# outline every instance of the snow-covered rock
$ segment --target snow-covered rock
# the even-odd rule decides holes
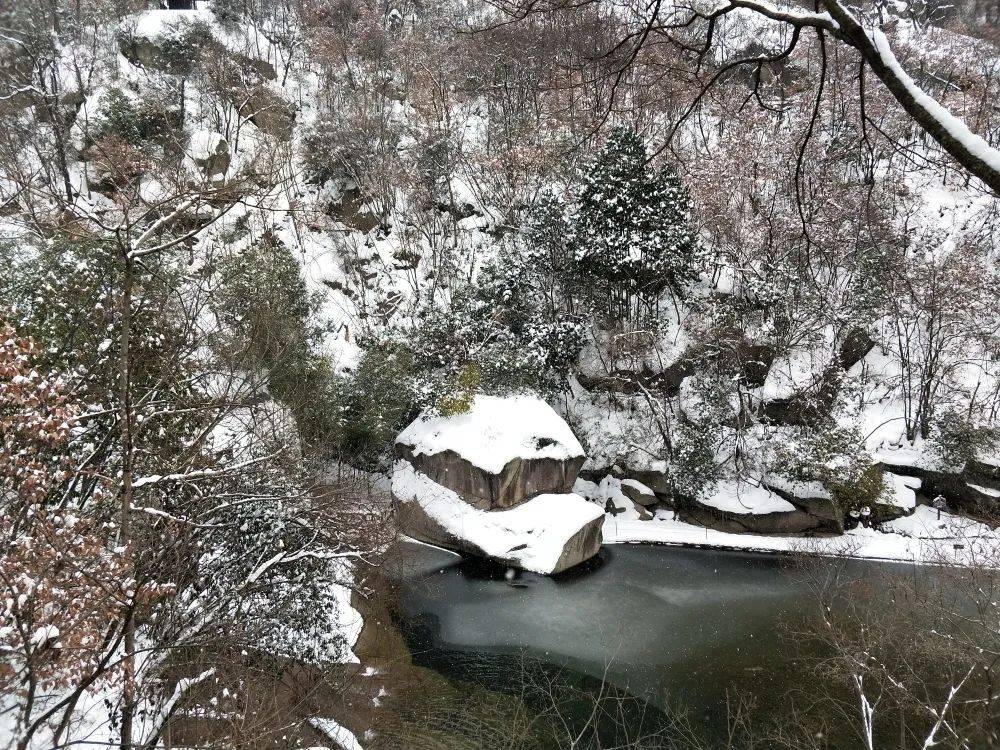
[[[916,506],[916,493],[922,486],[921,478],[895,474],[891,474],[886,477],[889,482],[891,491],[887,504],[898,508],[905,512],[913,511]]]
[[[729,533],[780,534],[793,534],[822,530],[825,525],[821,519],[799,508],[764,485],[732,480],[719,483],[712,493],[694,503],[680,509],[677,517],[682,521]]]
[[[559,573],[587,560],[599,551],[602,541],[603,509],[575,494],[541,494],[508,510],[488,511],[473,507],[451,489],[442,486],[418,471],[407,460],[397,460],[393,471],[392,492],[397,519],[402,531],[415,539],[457,551],[493,559],[505,564],[544,574]]]
[[[881,446],[873,453],[885,471],[893,492],[892,506],[907,512],[915,506],[914,491],[918,489],[929,499],[942,495],[950,508],[968,513],[989,516],[995,514],[1000,505],[1000,470],[994,465],[995,459],[981,456],[962,465],[945,466],[922,445],[914,446],[906,444],[900,446]]]
[[[757,515],[796,511],[795,506],[775,493],[762,486],[736,481],[726,481],[720,483],[712,493],[698,501],[705,505],[723,511],[739,515]]]
[[[409,425],[396,439],[397,454],[435,482],[457,493],[474,507],[484,510],[511,508],[539,494],[562,494],[570,492],[585,458],[584,450],[565,421],[544,401],[531,396],[499,397],[477,396],[468,412],[448,417],[425,414]]]
[[[204,129],[193,132],[188,143],[187,153],[198,167],[203,171],[206,176],[213,177],[217,175],[224,175],[229,169],[231,158],[229,145],[225,138],[219,133]]]
[[[644,507],[655,505],[658,500],[653,490],[646,485],[635,479],[627,478],[620,481],[621,492],[634,503]]]
[[[156,9],[128,17],[122,22],[118,36],[119,50],[126,59],[138,66],[180,75],[189,73],[197,61],[199,50],[212,41],[210,30],[212,17],[209,11],[182,10],[162,10]]]
[[[574,492],[603,508],[610,517],[632,520],[650,520],[653,516],[651,509],[633,501],[623,490],[625,482],[611,475],[606,475],[599,484],[579,477],[573,487]]]
[[[834,500],[830,492],[819,481],[794,481],[774,475],[765,478],[763,486],[787,501],[796,508],[818,519],[819,523],[818,528],[835,533],[842,533],[844,529],[844,511]]]

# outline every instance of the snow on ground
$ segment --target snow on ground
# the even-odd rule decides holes
[[[220,133],[203,128],[194,131],[189,139],[187,151],[192,158],[198,160],[206,160],[216,155],[220,150],[220,145],[224,143],[225,139]]]
[[[916,508],[916,491],[920,489],[923,481],[919,478],[894,474],[885,475],[891,480],[892,494],[889,503],[905,510],[910,510]]]
[[[619,331],[595,329],[586,341],[578,359],[578,370],[583,376],[603,378],[616,371],[645,372],[652,374],[661,373],[678,363],[689,351],[693,343],[683,322],[690,311],[682,307],[678,309],[667,308],[661,312],[662,318],[655,334],[649,334],[648,346],[637,348],[628,346],[628,336]]]
[[[415,470],[409,462],[401,460],[395,464],[392,486],[393,495],[401,502],[417,502],[425,513],[449,533],[478,547],[487,555],[511,561],[519,567],[542,574],[549,574],[555,569],[567,541],[584,526],[603,515],[603,509],[575,494],[541,494],[511,509],[500,511],[483,511],[470,506],[456,493],[442,486]]]
[[[834,357],[831,332],[821,346],[815,347],[802,346],[780,355],[776,358],[768,372],[764,385],[757,391],[759,398],[763,401],[786,399],[814,384],[820,379]]]
[[[308,720],[311,725],[332,741],[335,747],[341,750],[364,750],[354,734],[349,730],[332,719],[328,718],[315,717]],[[310,750],[321,750],[321,748],[310,748]],[[325,746],[322,750],[328,750]]]
[[[792,552],[818,555],[934,564],[938,563],[969,564],[977,560],[995,561],[1000,544],[1000,531],[973,520],[941,512],[939,521],[937,511],[925,506],[919,506],[912,515],[884,524],[881,530],[858,527],[836,537],[769,536],[725,533],[678,521],[672,511],[658,510],[651,521],[620,520],[610,515],[606,516],[603,529],[604,544],[648,543],[768,552]]]
[[[763,486],[732,480],[728,480],[719,483],[710,495],[704,498],[698,498],[701,504],[723,511],[739,514],[752,515],[796,511],[795,506]]]
[[[648,408],[643,398],[587,391],[574,378],[570,378],[570,395],[564,403],[565,417],[585,443],[587,458],[584,469],[602,469],[615,464],[633,469],[666,470],[666,462],[655,457],[665,453],[661,435],[657,431],[649,429]]]
[[[415,455],[431,455],[450,450],[487,472],[498,474],[510,460],[517,458],[550,458],[560,460],[584,456],[584,450],[568,425],[544,400],[531,396],[497,397],[478,395],[468,412],[447,417],[425,414],[409,425],[397,438],[397,442],[412,447]]]
[[[330,593],[335,603],[334,611],[328,613],[329,626],[333,632],[339,633],[344,640],[345,649],[338,660],[342,663],[361,663],[353,650],[363,629],[364,621],[362,615],[352,604],[352,586],[354,579],[354,573],[350,563],[344,560],[335,560],[330,562],[334,570],[331,581],[328,585]]]
[[[153,9],[126,18],[123,24],[124,28],[132,31],[135,37],[155,41],[160,41],[165,38],[182,35],[190,25],[197,23],[212,25],[214,18],[209,10],[169,10]]]
[[[791,480],[776,474],[768,474],[763,481],[771,489],[787,493],[797,498],[812,498],[831,499],[831,494],[821,482],[817,481]]]
[[[936,463],[924,446],[923,441],[919,441],[915,444],[909,444],[904,441],[898,445],[890,443],[880,445],[873,453],[873,457],[876,461],[893,466],[932,470],[941,468]]]
[[[635,504],[621,489],[626,482],[645,487],[634,480],[622,480],[610,475],[606,475],[599,484],[580,478],[576,480],[573,488],[575,493],[586,498],[602,507],[606,508],[609,501],[615,509],[615,517],[624,520],[639,520],[642,515]]]

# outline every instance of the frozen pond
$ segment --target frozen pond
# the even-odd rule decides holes
[[[405,627],[416,662],[433,668],[447,676],[501,689],[521,654],[594,678],[606,680],[659,708],[683,704],[710,726],[725,720],[726,691],[750,691],[761,710],[778,709],[777,696],[792,683],[806,679],[796,661],[795,626],[815,610],[806,571],[786,556],[655,546],[605,546],[598,565],[556,580],[523,572],[511,586],[501,574],[426,545],[402,544]],[[850,578],[879,563],[817,561],[810,565],[839,565]]]

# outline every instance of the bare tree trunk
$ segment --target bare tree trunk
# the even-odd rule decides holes
[[[131,398],[130,379],[131,365],[130,356],[132,317],[132,301],[135,267],[128,245],[123,248],[124,264],[120,317],[121,321],[119,363],[119,400],[122,449],[122,479],[120,505],[120,542],[123,546],[128,544],[131,538],[130,522],[133,490],[132,483],[132,461]],[[122,750],[128,750],[133,744],[133,722],[135,710],[135,631],[134,608],[130,608],[124,627],[124,657],[123,661],[124,679],[121,732],[120,737]]]

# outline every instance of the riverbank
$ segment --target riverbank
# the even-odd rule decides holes
[[[916,507],[913,514],[882,524],[879,529],[858,527],[838,536],[810,537],[726,533],[680,521],[672,510],[656,510],[650,519],[619,518],[608,513],[603,524],[604,544],[650,544],[756,552],[805,554],[821,556],[923,564],[948,564],[961,565],[994,564],[1000,552],[1000,531],[978,521],[920,505]]]

